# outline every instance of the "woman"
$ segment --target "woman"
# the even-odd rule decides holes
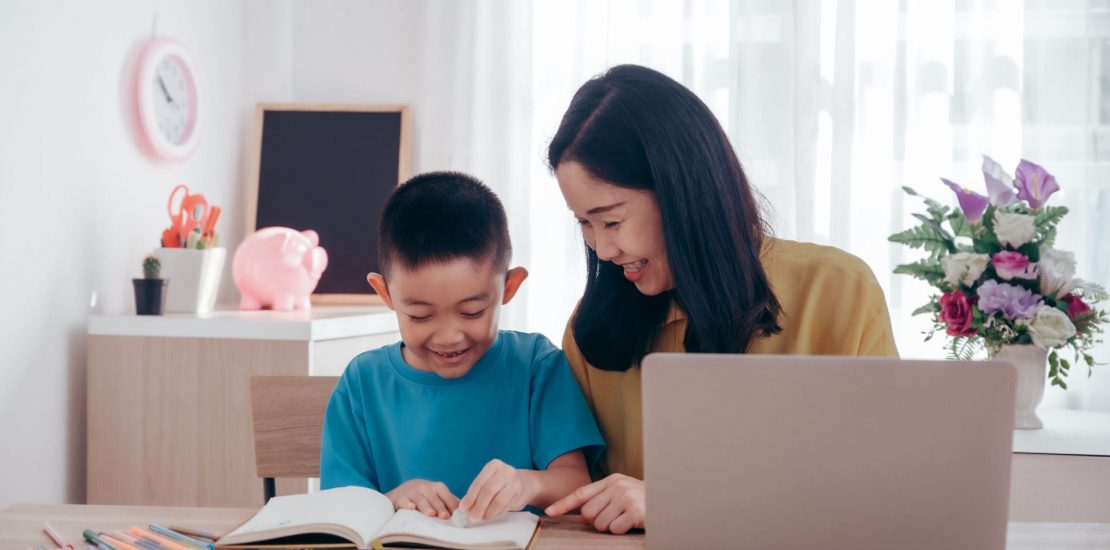
[[[836,248],[771,238],[748,180],[725,134],[705,104],[681,84],[652,69],[623,64],[587,82],[577,91],[549,147],[548,159],[567,204],[579,221],[587,247],[587,286],[563,338],[564,351],[609,446],[594,477],[606,476],[547,508],[548,515],[560,515],[576,509],[598,530],[619,533],[644,526],[644,490],[642,464],[640,361],[650,352],[675,352],[897,356],[884,296],[871,270],[859,259]]]

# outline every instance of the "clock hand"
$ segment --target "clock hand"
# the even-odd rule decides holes
[[[177,103],[173,100],[168,91],[165,85],[161,76],[159,75],[157,79],[159,86],[163,92],[167,102],[174,104],[177,108]]]

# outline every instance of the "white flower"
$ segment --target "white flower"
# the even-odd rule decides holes
[[[1042,247],[1040,251],[1040,258],[1038,264],[1040,275],[1040,289],[1042,295],[1061,297],[1083,284],[1083,280],[1074,278],[1076,266],[1074,253],[1067,251],[1061,251],[1046,247]]]
[[[1064,344],[1070,338],[1076,335],[1076,328],[1066,314],[1055,307],[1047,306],[1042,306],[1028,327],[1029,332],[1035,345],[1043,349],[1050,349]]]
[[[959,252],[942,257],[941,264],[945,274],[945,281],[954,287],[962,283],[966,286],[973,284],[982,274],[990,262],[990,256],[985,254]]]
[[[1017,248],[1030,241],[1035,233],[1034,216],[1016,213],[996,212],[994,219],[994,231],[1000,243],[1007,244],[1013,248]]]

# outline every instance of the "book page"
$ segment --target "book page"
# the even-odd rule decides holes
[[[221,539],[220,543],[231,544],[261,540],[300,533],[317,532],[334,534],[350,538],[349,534],[357,534],[360,540],[351,540],[361,546],[367,546],[380,528],[393,515],[393,506],[387,497],[376,491],[362,487],[348,486],[302,494],[274,497],[251,519]],[[334,529],[336,525],[347,529]]]
[[[394,515],[381,529],[376,537],[384,542],[411,540],[411,535],[426,540],[440,541],[454,545],[479,546],[497,542],[508,542],[519,548],[526,548],[537,526],[538,516],[528,512],[510,512],[492,521],[469,526],[464,528],[453,525],[451,521],[432,518],[413,510],[398,510]]]

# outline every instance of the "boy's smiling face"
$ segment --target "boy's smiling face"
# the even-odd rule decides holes
[[[500,307],[511,299],[527,275],[526,270],[518,267],[505,272],[490,259],[478,261],[468,258],[459,258],[444,262],[432,262],[413,270],[397,264],[391,268],[387,278],[372,272],[367,278],[389,308],[396,311],[403,343],[402,353],[406,362],[415,369],[434,373],[444,378],[458,378],[467,374],[491,346],[497,336]]]

